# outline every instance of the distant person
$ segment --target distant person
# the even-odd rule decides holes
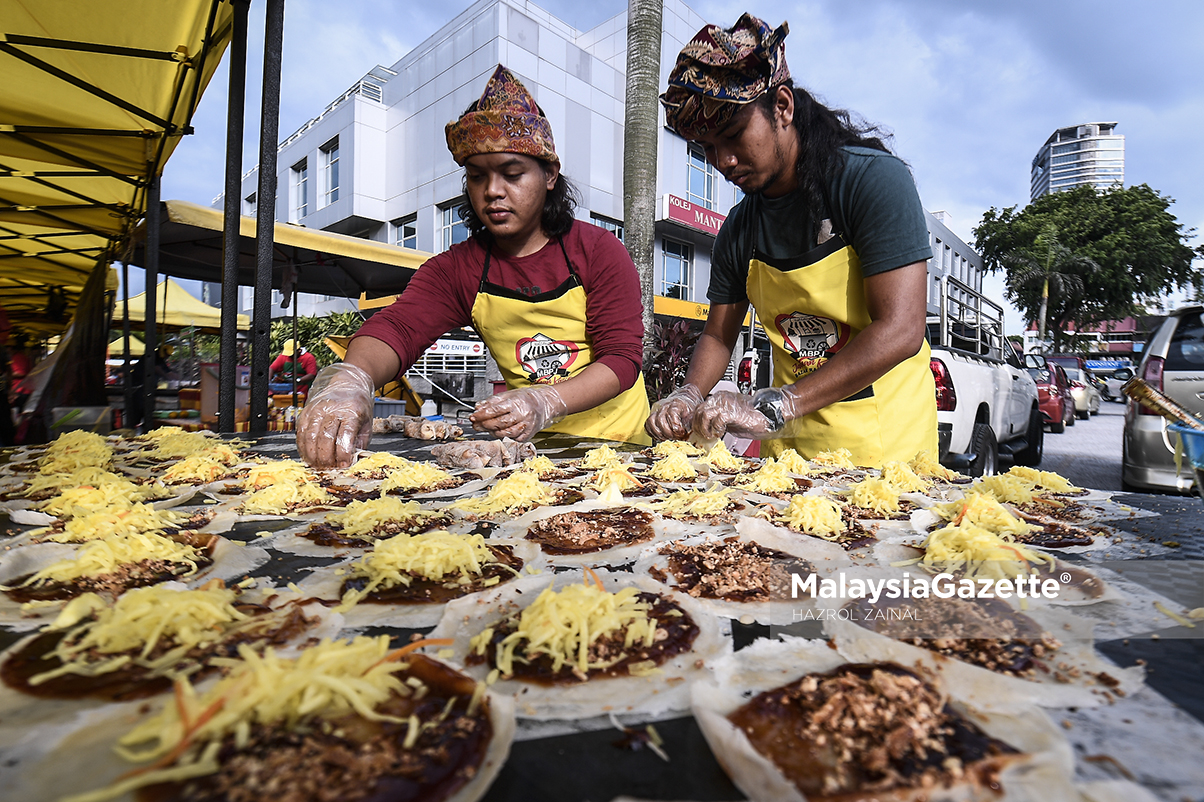
[[[280,354],[271,364],[269,369],[270,383],[288,385],[288,389],[278,390],[282,392],[291,392],[293,379],[295,375],[298,391],[307,392],[318,371],[316,358],[303,346],[298,346],[293,338],[285,340]],[[275,392],[278,388],[272,388]]]
[[[134,429],[141,425],[145,419],[150,425],[146,428],[154,428],[153,415],[146,415],[143,395],[147,355],[132,363],[129,374],[134,392],[134,408],[131,412],[129,428]],[[156,350],[153,355],[151,382],[157,391],[159,383],[168,381],[175,376],[169,361],[174,352],[174,345],[162,344]]]

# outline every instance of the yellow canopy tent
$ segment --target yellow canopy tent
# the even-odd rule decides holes
[[[124,256],[130,235],[145,212],[150,179],[159,173],[183,135],[190,133],[192,114],[231,37],[233,6],[220,0],[93,0],[87,2],[0,2],[0,302],[15,327],[47,333],[63,330],[90,272]],[[116,289],[116,274],[106,277],[108,289]]]
[[[179,329],[192,327],[214,333],[220,329],[221,319],[221,310],[204,303],[190,294],[172,279],[165,279],[158,284],[155,316],[159,329]],[[129,318],[132,326],[141,327],[145,325],[146,304],[146,292],[129,298]],[[115,328],[124,320],[123,310],[124,304],[119,302],[115,310],[114,323]],[[240,314],[237,318],[237,328],[241,330],[250,329],[249,316]]]
[[[120,337],[108,344],[108,351],[110,358],[121,357],[124,353],[124,339]],[[130,340],[130,356],[135,357],[139,357],[143,355],[145,351],[144,343],[139,339],[131,335]]]
[[[353,298],[366,291],[381,294],[400,294],[417,270],[432,254],[375,241],[278,222],[274,227],[273,287],[282,288],[287,265],[295,268],[295,286],[296,291]],[[159,270],[175,277],[217,282],[221,277],[223,216],[222,211],[179,200],[163,201],[160,227]],[[239,220],[240,243],[238,283],[244,286],[254,286],[257,219],[243,215]],[[136,245],[131,258],[131,264],[144,264],[146,231],[143,226],[135,234]]]

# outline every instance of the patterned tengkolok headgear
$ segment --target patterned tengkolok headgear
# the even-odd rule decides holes
[[[785,22],[774,31],[760,19],[745,12],[734,26],[726,30],[714,25],[704,26],[681,51],[668,79],[669,89],[659,97],[666,111],[666,123],[671,130],[688,139],[695,138],[725,125],[736,111],[790,78],[785,56],[784,40],[790,30]]]
[[[462,166],[469,157],[480,154],[499,153],[516,153],[534,157],[558,165],[559,159],[555,151],[550,123],[530,93],[508,69],[499,64],[478,101],[460,119],[448,123],[445,127],[447,145],[456,163]]]

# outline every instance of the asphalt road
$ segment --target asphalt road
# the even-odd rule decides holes
[[[1061,435],[1045,432],[1044,455],[1039,469],[1059,473],[1077,486],[1104,490],[1121,491],[1122,445],[1124,405],[1118,402],[1103,401],[1099,413],[1087,420],[1078,420]]]

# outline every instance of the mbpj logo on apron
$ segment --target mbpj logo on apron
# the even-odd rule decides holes
[[[578,355],[578,346],[570,341],[553,340],[540,332],[532,337],[522,338],[516,344],[516,359],[520,366],[527,374],[528,380],[533,383],[548,384],[553,383],[569,375],[569,368],[575,362]]]
[[[826,318],[799,312],[792,312],[777,316],[774,322],[778,332],[782,336],[784,348],[790,353],[796,362],[793,373],[797,376],[809,374],[818,368],[847,343],[851,335],[851,326]]]

